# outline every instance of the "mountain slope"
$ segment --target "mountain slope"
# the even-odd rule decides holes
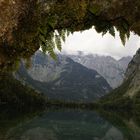
[[[20,69],[18,72],[18,76],[23,77],[24,77],[24,80],[41,92],[46,93],[47,97],[53,99],[60,99],[74,101],[92,101],[100,97],[101,97],[107,93],[111,90],[111,88],[104,78],[100,75],[94,70],[91,70],[85,67],[80,64],[75,62],[71,59],[65,56],[59,55],[58,60],[56,61],[52,60],[51,58],[47,56],[42,54],[41,52],[37,52],[35,56],[32,59],[33,67],[28,70],[27,71],[23,65],[22,64]]]
[[[21,82],[14,78],[13,74],[9,73],[3,73],[3,71],[0,75],[0,105],[1,109],[20,109],[25,110],[36,109],[43,108],[46,102],[43,95],[39,93],[30,87],[26,85],[23,85]]]
[[[128,65],[128,64],[132,58],[130,57],[125,57],[119,60],[118,61],[113,58],[110,56],[91,55],[89,54],[90,55],[85,55],[81,53],[82,54],[76,55],[70,55],[70,56],[74,61],[79,63],[87,67],[88,68],[95,70],[101,75],[105,78],[112,88],[115,88],[119,86],[123,82],[124,74]]]
[[[127,70],[125,74],[125,78],[121,86],[112,91],[111,93],[106,96],[103,97],[100,101],[101,104],[104,105],[111,106],[109,107],[114,106],[118,108],[119,106],[124,107],[124,106],[128,108],[134,108],[140,110],[140,49],[139,49],[136,54],[131,61],[128,66]]]

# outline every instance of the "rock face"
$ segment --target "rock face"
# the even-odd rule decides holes
[[[95,26],[96,31],[104,34],[109,31],[110,34],[114,36],[115,32],[114,27],[120,32],[120,37],[124,45],[127,36],[129,36],[130,31],[133,31],[139,35],[140,35],[140,0],[124,0],[126,1],[118,0],[89,0],[91,1],[83,0],[61,0],[63,1],[57,0],[25,0],[27,1],[21,0],[1,0],[0,3],[0,58],[0,69],[7,69],[18,60],[21,58],[28,58],[39,49],[40,45],[51,44],[47,42],[53,39],[52,35],[54,30],[58,30],[61,36],[63,31],[66,30],[70,32],[79,31],[85,30]],[[52,52],[54,47],[50,47],[45,50]]]
[[[95,70],[101,75],[105,78],[112,88],[116,88],[120,85],[122,84],[124,76],[124,74],[128,65],[128,64],[132,58],[130,57],[125,57],[119,60],[118,61],[113,58],[110,56],[91,55],[71,55],[70,57],[75,61],[87,67],[87,68]]]
[[[129,64],[125,75],[125,79],[124,82],[130,79],[131,79],[131,81],[128,88],[126,95],[128,95],[132,97],[137,93],[140,91],[140,49],[139,49],[136,54],[133,58],[131,62]]]
[[[27,71],[23,65],[18,72],[18,76],[23,77],[24,77],[24,81],[29,82],[27,83],[31,85],[38,90],[46,94],[49,98],[56,99],[60,99],[72,101],[92,101],[108,93],[111,89],[111,88],[107,82],[97,71],[89,69],[85,67],[80,64],[75,62],[71,59],[65,56],[63,56],[59,55],[57,61],[52,60],[51,58],[45,55],[40,52],[37,52],[35,56],[32,59],[32,67],[28,70]]]
[[[140,111],[140,78],[140,49],[139,49],[136,54],[133,58],[129,64],[125,74],[125,77],[123,82],[119,87],[114,90],[109,94],[101,99],[100,101],[103,106],[119,108],[132,109],[132,108],[138,110],[136,111]]]

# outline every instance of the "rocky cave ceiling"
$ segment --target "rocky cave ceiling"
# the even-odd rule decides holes
[[[125,44],[125,40],[129,37],[131,31],[139,35],[140,35],[140,0],[0,0],[0,66],[1,70],[8,70],[15,69],[20,61],[21,58],[28,60],[39,48],[41,45],[43,51],[49,53],[53,57],[55,57],[54,51],[54,47],[58,47],[59,50],[61,50],[61,39],[65,40],[65,35],[77,31],[81,31],[89,29],[93,26],[95,26],[96,32],[106,34],[104,33],[109,32],[112,36],[116,36],[115,35],[114,27],[118,30],[123,44]],[[56,38],[54,43],[52,38]],[[53,34],[56,29],[57,33]]]

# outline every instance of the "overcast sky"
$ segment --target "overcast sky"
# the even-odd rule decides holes
[[[98,34],[93,28],[91,29],[86,31],[80,32],[76,32],[72,35],[71,35],[67,38],[65,43],[63,45],[62,53],[75,54],[76,54],[77,51],[82,51],[85,53],[89,53],[105,55],[109,55],[117,59],[118,59],[125,56],[133,56],[136,52],[140,46],[140,38],[132,33],[131,34],[130,38],[127,42],[125,48],[122,44],[117,31],[116,33],[116,37],[115,38],[113,37],[109,34],[108,33],[102,37],[102,34]]]

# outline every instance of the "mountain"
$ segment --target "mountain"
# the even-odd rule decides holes
[[[48,98],[55,99],[59,99],[75,101],[92,101],[106,94],[110,91],[111,91],[111,88],[107,82],[97,71],[89,69],[76,62],[75,62],[71,59],[63,55],[58,55],[58,59],[56,61],[52,60],[49,56],[45,55],[41,52],[37,52],[32,58],[32,66],[31,68],[27,70],[23,64],[24,63],[22,63],[20,68],[17,73],[18,77],[24,81],[29,82],[27,83],[31,85],[38,90],[46,94]]]
[[[100,101],[101,104],[107,106],[105,105],[112,107],[110,106],[120,107],[118,106],[124,107],[124,106],[130,109],[130,107],[136,109],[140,111],[140,49],[139,49],[136,54],[133,58],[129,64],[125,74],[125,77],[123,82],[119,87],[114,90],[109,94],[108,95],[103,97]]]
[[[44,108],[45,103],[46,105],[45,97],[44,95],[38,92],[30,87],[26,85],[23,85],[19,80],[15,79],[15,78],[12,73],[6,72],[1,72],[0,75],[0,106],[1,110],[13,110],[14,108],[14,112],[16,110],[29,111],[27,110],[39,109]]]
[[[133,97],[139,92],[140,92],[140,49],[139,49],[136,54],[133,58],[131,62],[130,62],[126,71],[125,76],[124,82],[129,81],[130,81],[127,92],[125,94],[130,96]]]
[[[80,55],[70,55],[69,57],[74,60],[74,61],[79,63],[90,69],[96,70],[97,72],[105,78],[112,88],[115,88],[119,86],[123,82],[124,74],[128,65],[132,58],[130,57],[123,57],[122,59],[118,60],[115,59],[110,56],[105,56],[97,55],[93,54],[85,55],[81,53],[78,54]]]

